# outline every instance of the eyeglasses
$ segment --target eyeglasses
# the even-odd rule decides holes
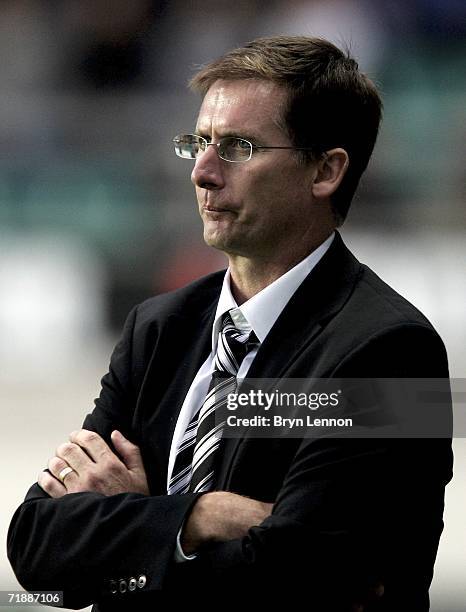
[[[208,146],[216,146],[219,157],[228,162],[246,162],[250,160],[255,150],[281,149],[308,150],[314,150],[309,147],[305,148],[297,147],[275,146],[258,146],[245,139],[237,137],[228,137],[222,138],[216,143],[208,142],[204,137],[194,134],[184,134],[176,136],[173,140],[176,155],[185,159],[197,159],[206,151]]]

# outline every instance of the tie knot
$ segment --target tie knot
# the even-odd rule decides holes
[[[215,360],[215,370],[235,376],[245,356],[252,348],[258,344],[258,339],[253,331],[241,330],[236,327],[229,312],[224,315],[222,322],[222,327],[217,348],[217,352]]]
[[[246,344],[250,347],[248,350],[253,346],[259,343],[258,339],[256,335],[252,329],[248,330],[242,330],[237,327],[233,321],[230,312],[228,312],[223,315],[221,333],[238,342],[242,344]]]

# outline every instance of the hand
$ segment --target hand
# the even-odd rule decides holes
[[[219,491],[205,494],[199,497],[193,507],[184,527],[181,537],[181,545],[184,553],[188,555],[193,553],[204,543],[211,541],[226,541],[244,537],[252,526],[258,525],[272,513],[273,504],[261,502],[232,493]]]
[[[139,448],[128,440],[118,430],[112,431],[111,438],[115,448],[122,458],[121,461],[117,456],[97,433],[83,429],[71,433],[69,437],[70,442],[62,444],[57,448],[56,455],[49,460],[48,467],[51,473],[43,472],[39,475],[38,483],[51,497],[58,498],[68,493],[85,492],[97,492],[108,496],[128,492],[141,493],[145,495],[149,495],[147,480]],[[59,474],[65,467],[70,467],[73,471],[66,475],[63,481],[59,479]]]

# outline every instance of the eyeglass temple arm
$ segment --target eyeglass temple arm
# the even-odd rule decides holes
[[[298,147],[278,146],[263,146],[253,145],[254,148],[259,149],[283,149],[304,150],[315,150],[311,147]]]

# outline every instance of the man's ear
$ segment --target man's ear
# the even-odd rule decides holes
[[[323,158],[317,163],[317,173],[312,186],[312,193],[315,198],[329,198],[338,188],[349,166],[349,158],[347,152],[341,148],[335,148],[325,152]]]

